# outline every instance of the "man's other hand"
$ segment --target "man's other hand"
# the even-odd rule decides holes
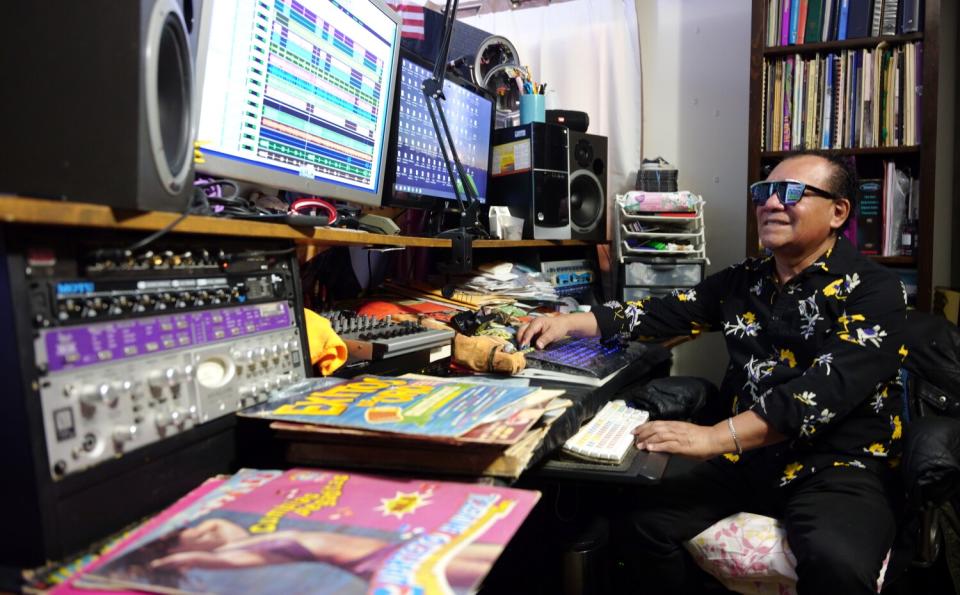
[[[653,421],[641,425],[632,431],[635,436],[635,444],[638,449],[646,450],[652,452],[664,452],[682,455],[703,460],[708,459],[728,451],[723,435],[717,432],[716,426],[702,426],[686,422],[676,421]]]

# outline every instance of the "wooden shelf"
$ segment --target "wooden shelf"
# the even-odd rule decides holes
[[[875,47],[881,43],[894,44],[905,43],[922,40],[924,36],[923,31],[901,35],[861,38],[844,40],[782,46],[765,47],[762,52],[763,56],[767,57],[800,54],[809,54],[837,50],[868,48]]]
[[[831,149],[824,150],[816,149],[826,154],[849,155],[859,156],[862,155],[878,155],[882,156],[889,155],[912,154],[919,154],[922,149],[919,145],[913,146],[887,147],[853,148]],[[792,150],[790,151],[763,151],[759,154],[761,158],[782,158],[800,152],[800,150]]]
[[[913,256],[870,256],[870,259],[880,264],[895,267],[913,267],[917,266],[917,259]]]
[[[151,232],[162,229],[179,217],[177,213],[156,211],[148,212],[113,208],[105,205],[31,198],[0,194],[0,222],[11,223],[113,229]],[[350,230],[292,226],[284,224],[190,215],[173,228],[172,233],[190,233],[292,240],[298,244],[313,245],[358,245],[451,248],[451,241],[447,239],[376,234]],[[586,246],[592,243],[578,240],[522,240],[516,241],[478,240],[473,243],[474,248],[514,248],[564,246]]]
[[[525,248],[565,246],[581,246],[596,245],[596,242],[580,240],[475,240],[472,245],[475,249],[498,248],[524,247]]]

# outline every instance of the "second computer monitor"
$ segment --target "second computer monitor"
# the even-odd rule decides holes
[[[456,199],[430,117],[422,88],[423,81],[432,75],[432,66],[405,50],[401,50],[398,76],[399,80],[391,133],[391,146],[388,164],[384,202],[399,206],[430,208],[439,200],[447,203],[451,207],[458,207]],[[485,202],[487,197],[491,134],[493,127],[493,98],[486,92],[463,80],[448,78],[445,82],[443,108],[458,155],[465,169],[474,181],[480,201]]]

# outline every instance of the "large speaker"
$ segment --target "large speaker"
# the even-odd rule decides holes
[[[606,137],[573,131],[569,135],[570,192],[571,239],[592,240],[602,242],[606,240],[607,200],[607,149],[608,141]]]
[[[562,126],[541,122],[494,130],[489,201],[490,205],[506,205],[513,216],[524,218],[523,237],[527,239],[571,239],[571,229],[568,141],[569,130]]]
[[[2,139],[6,148],[0,173],[0,192],[99,203],[118,207],[183,211],[193,188],[193,143],[195,135],[196,97],[194,78],[195,17],[200,14],[192,0],[55,0],[40,2],[16,2],[6,7],[5,22],[10,24],[0,36],[0,68],[4,78]]]

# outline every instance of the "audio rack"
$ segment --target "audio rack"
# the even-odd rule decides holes
[[[0,353],[7,390],[0,404],[0,449],[21,453],[12,462],[11,490],[0,491],[0,510],[19,510],[19,500],[35,502],[14,520],[11,536],[0,547],[0,566],[37,564],[61,557],[167,504],[209,475],[232,470],[235,449],[232,412],[265,401],[272,392],[309,375],[301,292],[295,251],[289,242],[180,235],[167,237],[137,250],[139,234],[86,235],[76,230],[0,226]]]

